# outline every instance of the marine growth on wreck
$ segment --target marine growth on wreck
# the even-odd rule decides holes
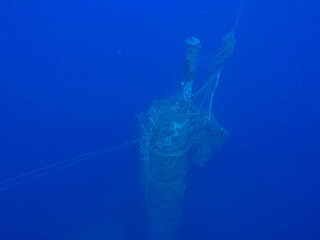
[[[141,128],[140,148],[143,185],[148,210],[149,224],[149,239],[179,239],[178,234],[178,228],[180,220],[181,205],[180,203],[183,198],[186,187],[185,181],[188,171],[190,161],[201,166],[212,157],[214,152],[218,149],[227,138],[229,134],[219,123],[211,112],[213,96],[218,85],[221,70],[226,59],[232,54],[234,45],[234,33],[233,31],[224,38],[212,72],[210,76],[202,88],[197,91],[193,91],[193,84],[199,50],[201,48],[199,39],[193,37],[186,40],[186,54],[184,66],[184,78],[182,84],[182,89],[180,97],[161,100],[153,103],[150,109],[139,117]],[[209,109],[203,108],[203,102],[209,99]],[[201,96],[201,104],[195,104],[194,98]]]

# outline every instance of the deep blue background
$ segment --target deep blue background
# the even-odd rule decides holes
[[[97,0],[13,1],[0,2],[0,181],[49,164],[127,141],[139,138],[139,124],[135,114],[147,111],[154,100],[178,94],[183,71],[184,42],[187,37],[195,36],[201,39],[202,46],[197,79],[200,85],[210,68],[210,64],[224,35],[231,29],[240,4],[240,0],[158,1],[109,1]],[[224,66],[214,103],[214,113],[224,127],[230,131],[231,136],[214,158],[202,168],[191,167],[188,178],[181,232],[184,239],[320,239],[320,42],[320,2],[315,0],[295,1],[252,1],[246,2],[236,33],[237,42],[234,53]],[[108,153],[0,193],[0,234],[2,240],[15,239],[59,239],[99,223],[111,221],[125,233],[125,239],[145,239],[146,216],[139,176],[139,145],[131,145],[120,150]]]

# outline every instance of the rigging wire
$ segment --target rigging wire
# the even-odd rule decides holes
[[[138,143],[141,139],[136,139],[131,141],[122,143],[122,144],[115,145],[102,149],[92,152],[77,156],[60,162],[48,165],[47,166],[30,171],[5,180],[0,182],[0,192],[4,191],[32,180],[49,174],[60,170],[74,165],[97,156],[117,150],[133,144]]]
[[[237,15],[232,28],[230,32],[225,36],[222,43],[220,47],[219,53],[215,56],[216,60],[213,68],[213,72],[209,77],[202,87],[195,92],[192,97],[195,99],[199,96],[201,92],[205,90],[204,96],[202,98],[200,105],[200,110],[205,100],[206,99],[209,91],[215,83],[212,93],[211,92],[210,105],[209,109],[211,113],[213,97],[215,93],[218,84],[221,71],[227,58],[229,58],[232,53],[233,53],[233,49],[235,44],[235,33],[239,20],[240,17],[242,13],[246,0],[242,0],[241,4],[237,13]],[[211,114],[209,112],[209,119]]]

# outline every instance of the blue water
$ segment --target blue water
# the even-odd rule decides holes
[[[158,1],[109,1],[97,0],[13,1],[0,2],[0,127],[0,181],[83,154],[139,138],[139,124],[136,115],[147,111],[153,101],[178,95],[183,74],[184,43],[186,38],[192,36],[200,38],[202,46],[197,79],[199,86],[210,69],[210,64],[224,36],[231,30],[240,5],[240,0]],[[315,0],[271,1],[253,1],[247,0],[236,30],[236,44],[234,52],[223,68],[213,106],[213,112],[222,125],[230,131],[230,138],[203,168],[190,166],[180,231],[182,239],[252,239],[313,240],[320,239],[320,143],[320,2]],[[92,236],[103,229],[109,234],[106,239],[146,239],[146,208],[140,184],[139,145],[133,144],[119,150],[99,155],[75,165],[0,192],[0,240],[55,240],[88,234],[87,239],[99,239]]]

